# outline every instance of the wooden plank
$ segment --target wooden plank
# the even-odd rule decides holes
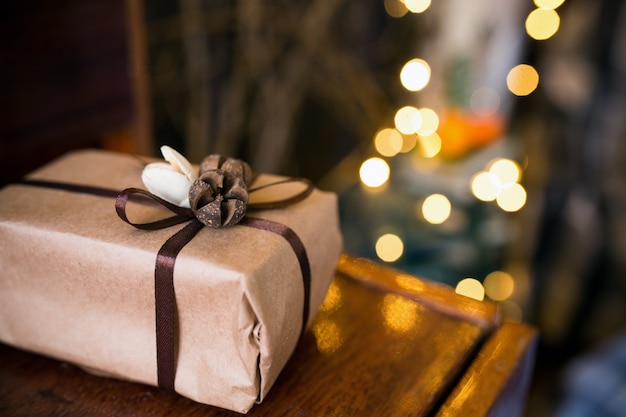
[[[535,352],[538,336],[537,331],[533,328],[522,324],[505,322],[498,329],[486,342],[476,357],[436,415],[440,417],[457,416],[461,415],[471,417],[477,416],[502,417],[517,417],[523,415],[527,393],[534,365]]]
[[[412,277],[413,285],[404,282],[409,277],[386,269],[379,270],[365,261],[344,257],[322,308],[266,399],[250,411],[250,416],[309,416],[330,415],[429,416],[454,388],[497,321],[495,310],[490,304],[458,299],[451,289]],[[236,413],[196,403],[180,396],[143,385],[94,376],[68,364],[0,345],[0,414],[37,416],[60,415],[88,416],[131,415],[171,416],[236,416]]]

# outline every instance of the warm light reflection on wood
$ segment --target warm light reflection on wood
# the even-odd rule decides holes
[[[340,288],[334,280],[329,287],[328,291],[324,300],[320,308],[320,311],[327,312],[331,312],[341,306],[342,298],[342,294]]]
[[[334,321],[327,319],[318,319],[313,326],[313,332],[315,336],[317,348],[321,352],[327,354],[332,354],[340,348],[344,341],[341,329]]]
[[[396,332],[405,333],[413,329],[417,323],[418,318],[419,304],[413,301],[403,297],[391,294],[384,295],[381,311],[384,318],[384,324],[390,329]]]

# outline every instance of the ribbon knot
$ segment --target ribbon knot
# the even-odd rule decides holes
[[[115,206],[118,216],[125,222],[139,229],[146,230],[157,230],[188,222],[190,222],[168,239],[158,251],[155,266],[155,303],[157,370],[158,386],[171,391],[175,391],[176,349],[176,307],[174,285],[174,267],[178,254],[194,237],[201,229],[208,225],[205,221],[205,211],[194,207],[194,200],[190,189],[190,200],[192,208],[179,207],[145,190],[137,188],[127,188],[117,195]],[[241,225],[271,232],[283,237],[290,245],[297,258],[300,268],[304,290],[304,299],[302,313],[302,322],[300,336],[304,333],[308,321],[310,304],[311,271],[305,247],[295,232],[285,225],[268,220],[244,216],[246,212],[245,207],[237,221]],[[133,195],[142,195],[172,212],[173,216],[151,222],[139,223],[132,222],[127,216],[126,207]],[[250,189],[249,194],[271,187],[292,182],[303,182],[306,187],[301,191],[291,196],[278,200],[249,204],[247,210],[283,208],[303,200],[313,192],[314,186],[309,180],[298,178],[289,178]],[[203,197],[197,197],[201,201]],[[226,218],[234,218],[234,215]]]

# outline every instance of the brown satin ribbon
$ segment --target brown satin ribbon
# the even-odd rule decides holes
[[[157,368],[158,386],[171,391],[175,390],[176,351],[175,349],[176,309],[174,285],[174,268],[177,255],[195,236],[204,226],[193,214],[191,210],[174,205],[145,190],[131,187],[120,192],[106,188],[50,181],[24,179],[18,184],[56,189],[99,196],[116,198],[115,208],[118,215],[126,223],[143,230],[158,230],[186,222],[190,222],[165,241],[158,251],[155,264],[155,301]],[[246,216],[238,224],[271,232],[283,237],[290,245],[298,261],[302,277],[304,296],[300,337],[304,333],[309,316],[311,284],[311,274],[309,262],[305,247],[295,232],[286,226],[274,221]],[[147,197],[173,212],[176,215],[160,220],[147,223],[134,223],[126,216],[126,206],[133,194]],[[304,179],[291,178],[250,189],[249,193],[276,185],[291,182],[302,182],[307,185],[303,191],[286,199],[249,205],[247,209],[272,209],[285,207],[303,200],[311,194],[314,188],[312,183]]]

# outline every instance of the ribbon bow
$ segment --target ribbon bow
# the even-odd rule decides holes
[[[175,375],[175,323],[176,311],[174,287],[174,265],[178,254],[204,226],[215,227],[238,224],[275,233],[287,240],[296,256],[301,270],[304,289],[301,334],[305,331],[309,313],[311,277],[310,266],[304,245],[294,231],[282,224],[268,220],[245,216],[246,211],[254,210],[283,208],[303,200],[313,192],[314,187],[311,181],[300,178],[288,178],[253,188],[247,189],[248,183],[254,183],[249,166],[236,163],[234,169],[219,157],[209,156],[202,162],[207,164],[198,178],[189,189],[189,208],[177,205],[149,191],[137,188],[127,188],[117,195],[115,205],[117,214],[125,222],[139,229],[146,230],[159,230],[179,224],[189,222],[166,241],[157,253],[155,269],[155,294],[157,373],[159,387],[174,391]],[[132,222],[128,217],[126,211],[127,205],[133,195],[143,195],[175,214],[160,220],[143,223]],[[248,195],[261,190],[292,182],[300,182],[306,186],[301,192],[279,200],[254,203],[248,203]],[[226,203],[226,216],[221,210]],[[224,185],[230,185],[223,195]]]

